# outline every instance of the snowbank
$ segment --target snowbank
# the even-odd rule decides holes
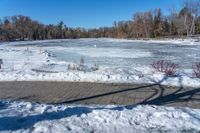
[[[92,106],[76,105],[78,106],[70,105],[49,105],[32,103],[28,102],[4,101],[0,101],[0,132],[31,132],[60,133],[64,132],[81,133],[95,132],[114,133],[125,133],[129,132],[133,133],[158,132],[186,132],[195,133],[200,131],[200,110],[196,109],[182,108],[165,107],[153,106],[111,106],[113,105],[105,106],[97,106],[99,105]]]
[[[145,39],[147,40],[143,39],[122,39],[106,38],[101,38],[100,37],[101,41],[116,42],[136,42],[151,43],[155,43],[164,44],[171,43],[169,44],[185,45],[199,45],[199,40],[190,38],[182,38],[184,39],[178,38],[172,39],[168,38],[164,39],[166,38],[160,39]],[[82,40],[88,41],[88,39],[84,39]],[[98,39],[94,39],[90,38],[93,40],[97,40]]]
[[[110,71],[108,74],[106,71],[102,70],[98,70],[93,72],[75,71],[62,72],[54,71],[42,70],[38,69],[40,70],[28,71],[27,73],[25,72],[13,73],[1,72],[0,75],[0,81],[62,81],[83,82],[87,82],[108,83],[144,83],[157,84],[177,86],[194,87],[199,87],[200,85],[200,79],[195,78],[191,78],[187,76],[173,77],[166,77],[164,74],[160,73],[156,73],[151,75],[147,75],[139,74],[135,73],[134,75],[129,75],[129,73],[125,73],[121,71],[117,70],[120,73],[113,73],[117,71]]]
[[[169,43],[183,45],[197,45],[199,44],[199,40],[190,38],[182,38],[184,39],[178,38],[172,39],[168,38],[164,39],[165,38],[161,39],[150,39],[152,38],[144,40],[140,39],[125,39],[109,38],[82,38],[80,39],[59,39],[45,40],[29,41],[24,41],[8,42],[0,42],[0,45],[25,45],[29,44],[32,45],[30,44],[47,43],[54,43],[52,42],[58,43],[68,41],[74,41],[79,40],[83,41],[88,42],[88,40],[93,41],[106,42],[104,41],[109,42],[136,42],[153,43],[158,43],[165,44]]]

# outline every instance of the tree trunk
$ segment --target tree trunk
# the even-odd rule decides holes
[[[189,35],[189,31],[187,23],[187,17],[188,19],[187,15],[185,15],[184,22],[185,29],[187,34],[187,38]]]

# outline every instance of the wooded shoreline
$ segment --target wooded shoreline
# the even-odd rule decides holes
[[[179,10],[175,10],[175,7],[170,7],[170,14],[165,16],[160,8],[144,12],[138,12],[134,13],[132,19],[125,21],[115,21],[111,27],[104,27],[89,29],[83,28],[81,27],[73,28],[66,26],[62,20],[57,24],[49,24],[47,25],[35,20],[32,20],[29,16],[18,15],[7,17],[0,19],[0,41],[12,41],[37,40],[60,39],[66,39],[89,38],[107,38],[130,39],[140,39],[144,38],[147,39],[151,38],[155,39],[164,37],[165,38],[169,36],[173,38],[177,36],[182,37],[188,37],[200,34],[200,0],[185,0],[182,4],[182,8]]]

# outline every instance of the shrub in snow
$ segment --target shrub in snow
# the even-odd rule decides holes
[[[84,65],[78,65],[77,70],[80,71],[89,71],[89,70],[88,66]]]
[[[69,64],[68,66],[68,70],[81,71],[89,71],[89,70],[88,66],[79,64]]]
[[[155,71],[164,73],[165,74],[168,76],[174,76],[176,73],[178,66],[179,68],[178,64],[176,64],[170,61],[164,60],[158,60],[160,61],[156,61],[151,64],[152,67]]]
[[[200,78],[200,62],[193,64],[193,75],[198,78]]]
[[[69,64],[68,66],[68,70],[78,70],[79,65],[75,64]]]
[[[95,65],[91,67],[86,66],[88,65],[76,64],[69,64],[68,66],[68,70],[79,71],[89,72],[99,70],[99,67],[96,65]]]
[[[84,65],[84,60],[83,56],[81,56],[80,61],[80,65]]]
[[[96,64],[95,64],[91,67],[92,71],[95,71],[99,70],[99,66]]]
[[[66,69],[71,70],[71,64],[68,64],[68,68]]]
[[[84,62],[84,58],[82,57],[81,56],[80,63],[79,64],[73,63],[74,64],[69,64],[68,66],[68,70],[74,70],[88,72],[99,70],[99,67],[95,64],[91,67],[89,67],[83,63],[86,63]]]
[[[1,58],[0,61],[0,70],[2,65],[3,64],[3,60]]]

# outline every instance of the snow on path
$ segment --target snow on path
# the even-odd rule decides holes
[[[180,132],[186,132],[195,133],[200,131],[200,109],[179,108],[156,106],[141,106],[143,105],[135,106],[114,106],[110,105],[106,106],[100,106],[96,105],[92,106],[76,105],[77,106],[71,105],[49,105],[26,102],[8,101],[0,101],[0,132],[31,132],[60,133],[64,132],[81,133],[97,132],[112,133],[125,133],[129,132],[133,133],[160,132],[167,132],[171,133]]]

